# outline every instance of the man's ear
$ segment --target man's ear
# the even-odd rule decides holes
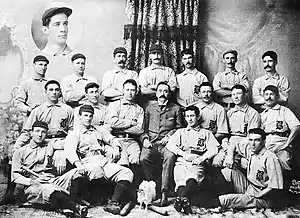
[[[43,26],[42,29],[43,33],[47,35],[48,35],[48,30],[49,30],[47,26]]]

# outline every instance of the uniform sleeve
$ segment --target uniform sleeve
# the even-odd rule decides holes
[[[143,88],[147,88],[148,86],[147,80],[146,77],[146,69],[142,69],[139,74],[138,79],[139,86]]]
[[[204,82],[208,82],[208,80],[206,76],[207,75],[202,74],[204,73],[199,72],[197,75],[197,81],[198,85],[200,85]]]
[[[68,159],[71,164],[74,164],[74,162],[79,161],[79,158],[77,154],[77,148],[79,144],[79,139],[78,135],[75,130],[74,130],[70,132],[65,139],[64,151],[65,153],[66,158]]]
[[[108,106],[108,111],[109,123],[111,127],[111,128],[118,129],[125,129],[130,127],[131,126],[131,122],[132,121],[120,118],[119,117],[121,101],[117,101],[112,103]]]
[[[175,73],[173,69],[169,68],[170,72],[170,75],[168,83],[170,87],[171,91],[175,91],[175,90],[178,86],[177,79]]]
[[[207,151],[203,154],[203,158],[206,159],[210,159],[215,156],[218,152],[219,143],[214,136],[210,131],[207,131],[206,139],[206,143]]]
[[[262,104],[264,103],[264,99],[262,95],[261,96],[262,90],[261,90],[262,88],[260,82],[260,78],[259,78],[255,80],[253,84],[252,93],[253,103],[256,104]]]
[[[250,87],[250,86],[247,76],[245,73],[243,73],[242,72],[241,77],[240,81],[241,79],[240,84],[243,85],[248,91]]]
[[[217,128],[218,126],[217,132],[220,133],[228,134],[229,132],[228,126],[228,122],[225,109],[222,107],[220,111],[217,115]]]
[[[31,178],[27,178],[21,174],[22,170],[21,168],[22,164],[22,157],[21,153],[22,151],[23,150],[19,149],[15,152],[14,153],[12,159],[12,181],[18,184],[20,184],[28,186],[30,185]]]
[[[74,123],[73,128],[77,128],[80,124],[79,113],[79,107],[76,107],[74,110]]]
[[[214,76],[213,83],[213,85],[214,91],[218,91],[218,90],[222,89],[221,86],[221,77],[220,79],[221,75],[222,74],[218,73]]]
[[[63,97],[66,102],[70,102],[75,101],[75,102],[81,100],[85,95],[85,91],[83,90],[73,90],[71,81],[68,81],[69,77],[65,78],[61,81],[61,85],[62,93]]]
[[[111,88],[112,85],[111,82],[112,75],[110,75],[111,71],[110,73],[109,71],[105,73],[103,77],[101,87],[101,91],[102,91],[108,88]]]
[[[117,138],[111,134],[106,128],[99,126],[101,127],[97,127],[97,130],[99,134],[100,134],[102,139],[106,144],[110,144],[110,145],[112,144],[112,140],[115,138]]]
[[[176,155],[181,151],[180,147],[181,143],[181,132],[182,132],[181,130],[177,130],[169,139],[169,140],[166,146],[166,149],[170,151]]]
[[[287,124],[288,124],[289,129],[293,129],[299,126],[300,126],[300,123],[298,119],[295,115],[290,109],[285,107],[286,110],[284,111],[283,115]]]
[[[281,85],[280,83],[278,88],[279,90],[280,100],[287,102],[289,97],[289,94],[291,89],[288,79],[284,77],[282,80]]]
[[[131,134],[134,134],[139,135],[143,133],[144,119],[144,112],[142,108],[140,108],[138,114],[137,121],[137,125],[133,126],[132,126],[129,128],[124,130],[124,132]]]
[[[74,126],[74,113],[72,108],[68,106],[67,108],[68,112],[68,131],[72,131]]]
[[[253,109],[253,114],[251,118],[249,119],[248,124],[249,122],[248,129],[249,130],[255,128],[260,128],[261,126],[261,118],[259,113]]]
[[[277,157],[274,155],[275,156],[268,157],[266,160],[266,164],[267,172],[269,179],[268,183],[268,187],[274,189],[283,189],[283,174],[281,166],[279,161]]]
[[[28,113],[27,112],[29,108],[28,104],[27,106],[26,103],[26,102],[28,98],[26,86],[26,83],[24,83],[20,85],[17,92],[15,100],[16,104],[16,107],[22,112]]]

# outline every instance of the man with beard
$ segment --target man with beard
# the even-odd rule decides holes
[[[73,55],[71,59],[73,68],[74,69],[74,73],[63,78],[61,82],[62,86],[62,93],[64,101],[73,108],[78,106],[84,103],[86,99],[85,91],[85,87],[89,82],[93,82],[97,83],[97,81],[95,77],[89,76],[84,75],[85,68],[86,62],[86,58],[83,54],[79,53]]]
[[[118,47],[114,49],[113,54],[113,60],[115,64],[115,69],[112,70],[105,73],[102,80],[102,85],[101,89],[102,89],[101,93],[105,98],[105,100],[109,101],[113,101],[121,99],[123,94],[123,83],[128,79],[134,79],[137,83],[138,81],[138,75],[135,71],[127,69],[126,65],[127,59],[127,50],[123,47]]]
[[[32,129],[33,123],[37,120],[42,121],[47,123],[49,127],[46,138],[46,141],[53,147],[54,151],[53,160],[53,164],[59,176],[66,170],[66,159],[63,151],[64,147],[64,140],[67,135],[69,131],[73,129],[73,122],[74,120],[73,111],[71,107],[59,101],[59,97],[61,96],[60,85],[56,80],[49,80],[45,85],[46,101],[42,104],[34,109],[32,111],[28,119],[24,125],[21,135],[18,138],[14,146],[14,150],[15,150],[25,145],[30,139],[30,133]]]
[[[44,13],[42,19],[43,31],[47,37],[47,43],[45,47],[42,51],[46,54],[54,56],[63,55],[68,55],[71,51],[70,47],[66,44],[68,33],[68,18],[72,13],[72,9],[64,6],[60,3],[52,3],[51,8],[47,9]]]
[[[264,106],[265,110],[261,113],[262,122],[262,126],[265,131],[267,135],[266,140],[266,148],[274,152],[278,157],[281,162],[284,170],[290,170],[291,158],[292,153],[291,150],[295,139],[298,134],[300,126],[300,122],[294,114],[290,109],[284,106],[278,104],[280,96],[278,88],[272,85],[268,85],[263,91],[265,102]]]
[[[229,123],[229,128],[230,138],[223,138],[222,148],[227,148],[227,155],[224,162],[224,165],[231,168],[234,166],[234,155],[236,149],[240,150],[244,150],[246,145],[245,141],[248,133],[249,129],[259,128],[261,125],[261,119],[259,113],[254,109],[247,104],[246,97],[246,92],[247,92],[246,88],[242,85],[237,84],[233,86],[231,90],[232,100],[235,105],[235,107],[231,109],[227,112],[227,115]],[[243,157],[240,164],[241,164],[242,168],[245,168],[247,159],[246,157]]]
[[[256,79],[253,84],[252,92],[253,98],[253,102],[256,108],[261,111],[263,108],[265,101],[263,92],[265,87],[269,85],[273,85],[278,88],[279,92],[279,96],[278,101],[279,104],[284,105],[287,103],[290,91],[290,87],[289,82],[287,78],[279,74],[276,70],[276,66],[278,62],[277,58],[278,60],[277,53],[273,51],[267,51],[262,55],[263,65],[264,68],[266,73],[265,75]]]
[[[161,186],[157,183],[157,193],[161,195],[160,206],[166,206],[168,203],[168,194],[170,190],[170,183],[172,180],[174,163],[176,158],[174,154],[166,149],[165,147],[171,135],[179,128],[183,127],[183,119],[182,112],[179,106],[169,101],[170,87],[167,82],[159,82],[156,89],[157,101],[151,103],[145,108],[144,132],[141,136],[141,141],[143,145],[140,158],[140,162],[147,180],[152,180],[157,182],[161,180]],[[159,179],[155,179],[158,171],[155,169],[162,167],[162,172]]]
[[[169,85],[171,93],[172,92],[177,88],[177,80],[175,74],[175,73],[171,68],[164,66],[163,65],[163,50],[160,44],[154,44],[150,47],[149,56],[151,62],[150,66],[147,67],[141,70],[139,74],[139,84],[141,88],[141,94],[143,98],[141,103],[142,105],[147,106],[149,100],[155,100],[156,96],[156,90],[158,83],[163,81],[167,83]]]
[[[204,82],[208,82],[207,77],[196,69],[194,61],[194,56],[193,51],[186,49],[184,49],[181,53],[181,57],[182,63],[184,66],[184,71],[176,76],[177,77],[178,85],[179,89],[177,93],[177,101],[181,106],[186,107],[195,103],[199,101],[200,99],[198,95],[199,93],[199,86]]]
[[[90,82],[92,83],[88,83],[85,87],[85,91],[87,100],[84,104],[88,105],[92,105],[94,108],[94,114],[92,122],[92,125],[97,126],[102,126],[108,122],[107,115],[107,106],[100,103],[99,100],[99,85],[94,82]],[[79,117],[79,110],[80,106],[74,109],[74,128],[79,125],[80,122]]]
[[[216,102],[220,104],[224,107],[228,109],[234,107],[234,105],[231,98],[231,90],[234,85],[238,84],[243,85],[246,89],[246,90],[250,88],[249,83],[247,77],[245,73],[239,72],[236,70],[235,65],[237,61],[238,52],[235,50],[228,50],[230,51],[226,51],[223,55],[223,61],[225,64],[225,70],[226,71],[217,73],[214,78],[213,83],[214,91],[215,89]]]
[[[200,110],[195,106],[190,106],[185,109],[185,119],[188,125],[186,128],[182,128],[176,131],[170,138],[167,143],[166,148],[177,156],[177,158],[174,169],[174,179],[178,196],[176,199],[174,207],[179,213],[183,208],[184,214],[190,214],[192,213],[190,201],[199,185],[203,182],[206,175],[207,165],[207,161],[213,158],[217,154],[219,143],[210,131],[200,127]]]
[[[33,63],[34,73],[32,77],[24,81],[20,86],[17,93],[15,101],[17,107],[21,112],[25,113],[28,117],[32,110],[41,104],[45,101],[46,97],[45,98],[44,86],[47,81],[47,79],[45,76],[49,62],[49,61],[45,56],[39,55],[34,58]]]

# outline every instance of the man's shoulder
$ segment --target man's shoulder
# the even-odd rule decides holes
[[[182,109],[179,105],[172,102],[169,102],[168,105],[168,107],[174,110],[181,110]]]

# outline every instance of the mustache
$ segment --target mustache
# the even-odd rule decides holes
[[[272,99],[271,98],[267,98],[266,101],[271,101]]]
[[[120,64],[121,63],[125,64],[125,61],[122,60],[118,62]]]
[[[263,68],[265,69],[270,68],[272,68],[268,65]]]
[[[162,96],[159,96],[159,98],[168,98],[164,95],[160,95]]]

